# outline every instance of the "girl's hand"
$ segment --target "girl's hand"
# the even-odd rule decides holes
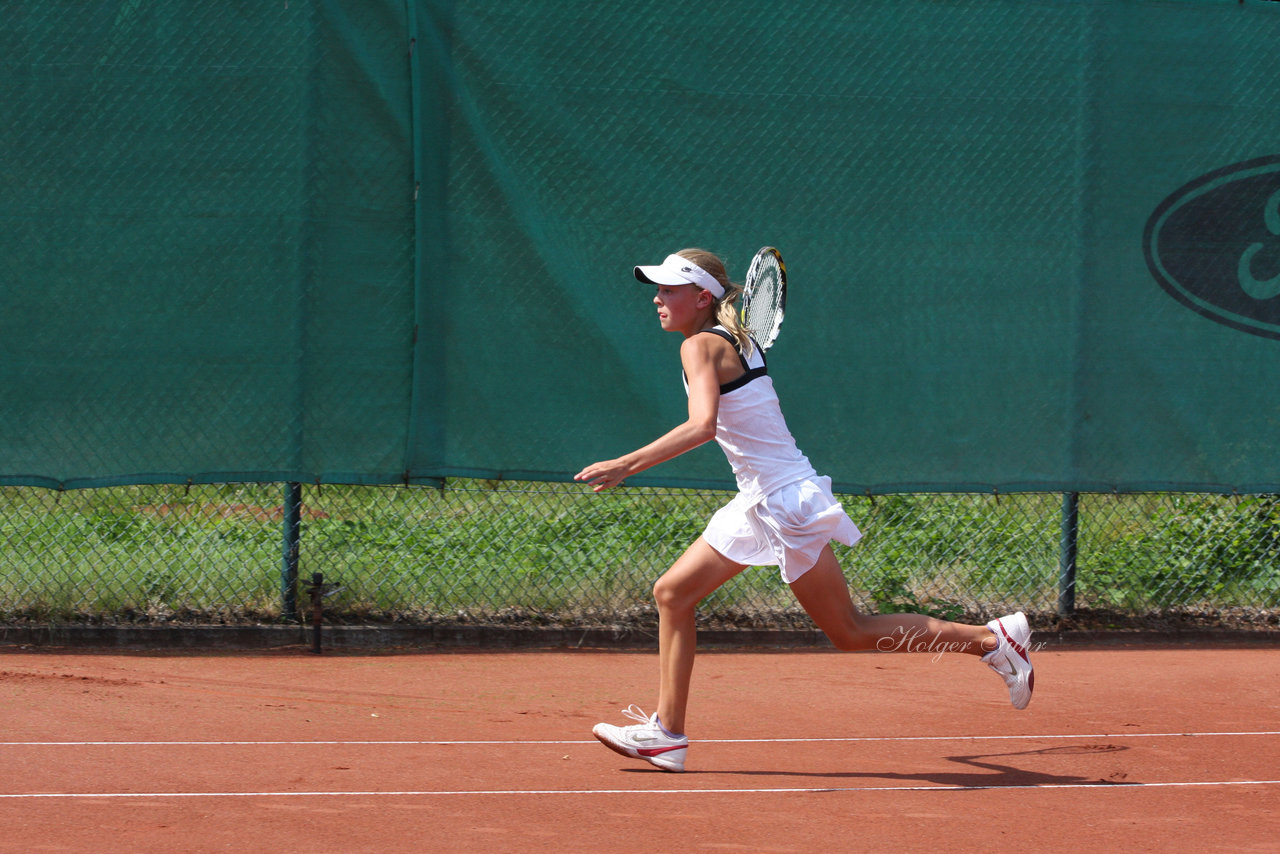
[[[619,485],[630,472],[628,466],[620,459],[614,459],[591,464],[574,476],[574,480],[588,483],[593,487],[593,491],[598,492],[607,488]]]

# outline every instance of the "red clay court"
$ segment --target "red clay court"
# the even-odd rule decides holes
[[[1038,689],[1029,710],[1014,712],[999,679],[968,657],[795,651],[707,652],[695,668],[687,774],[669,774],[618,756],[591,739],[595,721],[624,722],[617,711],[633,702],[651,706],[657,686],[654,652],[562,651],[310,655],[303,650],[238,654],[72,653],[1,648],[0,850],[18,852],[263,851],[350,852],[469,851],[532,852],[685,851],[743,852],[1173,850],[1280,852],[1280,653],[1274,646],[1055,648],[1052,641],[1035,656]]]

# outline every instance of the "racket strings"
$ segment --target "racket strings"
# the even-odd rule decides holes
[[[744,323],[763,348],[768,347],[774,339],[782,318],[781,303],[780,273],[776,265],[771,263],[760,270],[753,290],[744,305]]]

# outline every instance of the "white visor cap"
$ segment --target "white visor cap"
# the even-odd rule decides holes
[[[724,297],[725,289],[715,277],[697,265],[682,256],[674,254],[668,256],[661,265],[649,266],[635,266],[634,276],[639,280],[650,284],[671,286],[675,285],[694,284],[710,292],[718,299]]]

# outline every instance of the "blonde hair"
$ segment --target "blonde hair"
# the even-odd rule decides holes
[[[724,262],[715,254],[704,249],[689,248],[680,250],[676,254],[692,262],[715,278],[725,290],[724,295],[715,300],[715,315],[717,322],[733,336],[745,357],[750,356],[752,349],[752,341],[747,331],[742,325],[738,309],[737,302],[743,291],[743,286],[730,281]]]

